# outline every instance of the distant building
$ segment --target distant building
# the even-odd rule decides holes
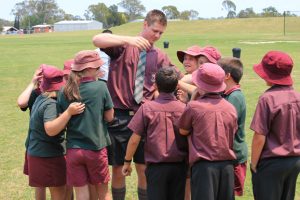
[[[12,26],[3,26],[2,34],[4,35],[5,34],[17,34],[19,30],[16,28]]]
[[[43,24],[41,25],[36,25],[32,27],[34,29],[34,33],[43,33],[52,32],[53,28],[52,25]]]
[[[86,30],[98,30],[103,29],[103,23],[96,21],[61,21],[54,24],[54,31],[57,32],[75,31]]]

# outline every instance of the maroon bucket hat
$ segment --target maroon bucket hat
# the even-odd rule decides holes
[[[204,56],[212,63],[216,64],[217,62],[221,57],[221,53],[214,47],[210,46],[205,46],[207,47],[202,48],[199,54],[199,55],[203,55]]]
[[[43,64],[39,67],[43,70],[42,71],[43,76],[40,87],[43,93],[44,92],[48,92],[61,90],[59,89],[66,84],[63,78],[64,74],[63,71],[54,66]]]
[[[178,59],[181,63],[183,63],[184,57],[185,53],[186,54],[196,57],[194,56],[198,56],[201,50],[201,47],[196,45],[193,46],[189,47],[188,46],[187,50],[177,51],[177,55]]]
[[[104,63],[100,58],[98,53],[96,51],[92,50],[84,50],[79,52],[75,55],[74,62],[71,67],[71,70],[74,71],[81,71],[88,68],[96,68],[101,67]]]
[[[293,66],[293,61],[291,57],[287,54],[283,52],[279,51],[268,51],[270,52],[266,53],[262,60],[259,64],[254,65],[253,70],[263,79],[273,84],[284,85],[292,85],[293,81],[291,75],[290,76]]]

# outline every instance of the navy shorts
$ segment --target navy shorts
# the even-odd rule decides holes
[[[115,109],[115,116],[114,120],[110,123],[109,122],[108,130],[112,144],[111,145],[107,147],[108,153],[109,166],[110,165],[115,166],[119,165],[123,165],[127,147],[128,142],[133,132],[127,127],[129,123],[133,116],[133,112],[131,111],[125,110]],[[141,164],[145,164],[144,155],[144,139],[142,138],[137,149],[135,155],[134,153],[133,161],[136,163]]]

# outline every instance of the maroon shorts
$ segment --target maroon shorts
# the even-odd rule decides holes
[[[234,179],[235,184],[234,189],[236,197],[237,196],[243,196],[244,190],[244,186],[246,175],[247,166],[247,162],[239,164],[235,165],[234,166],[234,171],[235,181]]]
[[[39,157],[31,156],[27,153],[28,165],[29,185],[33,187],[57,187],[62,186],[66,184],[66,163],[65,158],[64,156],[54,157]]]
[[[92,185],[101,184],[107,184],[110,179],[108,164],[107,151],[105,147],[103,149],[96,151],[81,149],[68,149],[66,158],[67,162],[67,185],[71,186],[80,187],[89,184],[94,184]]]
[[[25,151],[25,157],[23,169],[23,173],[26,175],[28,175],[28,162],[27,155],[27,151]]]

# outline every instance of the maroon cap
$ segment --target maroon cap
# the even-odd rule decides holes
[[[92,50],[84,50],[79,52],[75,55],[74,62],[71,69],[73,71],[81,71],[88,68],[96,68],[101,67],[104,63],[100,58],[98,53],[96,51]]]
[[[194,72],[192,74],[192,79],[196,86],[200,89],[207,92],[221,92],[225,90],[226,86],[225,82],[224,84],[225,73],[224,71],[219,65],[211,63],[204,63],[201,67]]]
[[[194,56],[198,56],[201,50],[200,46],[194,45],[195,46],[187,47],[189,48],[185,51],[177,51],[177,55],[178,59],[182,64],[183,62],[185,53],[186,54],[196,57]]]
[[[65,83],[63,76],[64,75],[63,71],[59,69],[54,66],[46,65],[47,64],[43,64],[39,67],[42,69],[43,78],[41,82],[41,88],[42,92],[48,92],[60,90],[60,89]]]
[[[284,85],[292,85],[293,83],[292,77],[290,76],[293,66],[293,61],[291,57],[287,54],[283,52],[279,51],[269,51],[263,58],[261,62],[258,64],[254,65],[253,69],[261,78],[273,84]]]
[[[65,75],[69,75],[71,70],[71,66],[74,62],[74,59],[68,59],[70,60],[66,60],[64,63],[64,66],[63,71]]]
[[[202,48],[199,54],[199,55],[203,55],[204,56],[212,63],[216,64],[217,62],[221,57],[221,53],[214,47],[210,46],[205,46],[207,47]]]

